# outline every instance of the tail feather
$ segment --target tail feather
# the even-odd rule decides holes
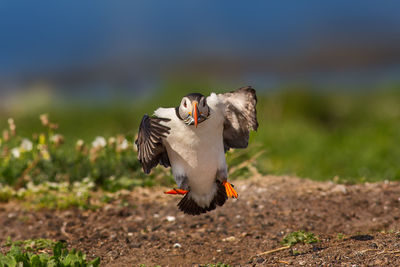
[[[208,211],[214,210],[217,206],[222,206],[228,198],[226,192],[225,187],[218,181],[216,181],[217,186],[217,190],[215,195],[208,207],[200,207],[190,196],[190,192],[186,194],[178,204],[179,209],[185,213],[191,215],[199,215]]]

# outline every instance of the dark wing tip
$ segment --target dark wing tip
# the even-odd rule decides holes
[[[199,215],[206,212],[214,210],[218,206],[223,206],[227,199],[228,199],[225,188],[219,181],[216,181],[217,185],[217,191],[213,199],[208,207],[204,208],[199,206],[190,196],[190,192],[185,195],[178,204],[178,206],[179,210],[180,210],[186,214],[193,215]]]
[[[184,196],[178,204],[178,206],[179,210],[180,210],[186,214],[193,215],[199,215],[203,213],[205,213],[208,211],[204,208],[199,206],[190,196],[190,192]]]
[[[244,148],[248,146],[249,132],[252,130],[257,131],[258,127],[257,112],[256,108],[257,100],[256,90],[250,86],[242,87],[228,93],[222,94],[222,96],[226,104],[226,111],[224,125],[224,134],[223,132],[225,152],[230,148]],[[240,95],[241,96],[240,100],[242,105],[237,107],[234,103],[234,98]],[[235,119],[239,122],[239,129],[234,127]]]
[[[150,169],[145,167],[145,165],[142,165],[143,171],[147,174],[151,173],[150,172]]]
[[[250,86],[246,86],[248,87],[242,87],[245,91],[250,93],[252,99],[250,100],[252,103],[254,111],[254,116],[252,119],[250,127],[252,130],[257,131],[259,125],[258,123],[257,116],[256,105],[258,100],[257,99],[256,90]]]

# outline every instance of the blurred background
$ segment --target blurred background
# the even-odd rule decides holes
[[[268,174],[287,174],[320,180],[351,182],[400,179],[400,2],[396,1],[249,1],[83,1],[71,0],[67,1],[0,1],[0,128],[7,129],[7,118],[14,118],[19,136],[28,138],[41,131],[40,114],[47,113],[51,120],[59,124],[58,130],[65,138],[65,146],[73,148],[78,138],[90,143],[96,136],[127,135],[133,140],[143,113],[152,113],[157,106],[177,106],[182,96],[190,92],[223,92],[250,85],[256,89],[259,97],[258,111],[260,130],[251,136],[251,146],[245,153],[258,156],[256,164],[260,172]]]

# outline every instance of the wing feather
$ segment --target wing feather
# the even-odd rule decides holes
[[[139,129],[138,136],[135,142],[138,150],[138,159],[142,166],[145,173],[149,173],[151,169],[159,164],[163,165],[165,167],[169,167],[170,164],[167,152],[162,142],[162,138],[166,138],[169,133],[170,128],[164,125],[159,124],[162,121],[168,121],[171,119],[153,117],[149,117],[147,114],[143,116]]]
[[[252,87],[248,86],[249,87],[243,87],[227,93],[218,95],[225,107],[224,116],[225,114],[223,135],[225,151],[229,150],[231,148],[246,148],[248,145],[250,129],[257,131],[258,125],[256,109],[257,99],[256,92]]]

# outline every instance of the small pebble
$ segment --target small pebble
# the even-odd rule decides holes
[[[222,239],[222,241],[227,242],[232,242],[236,240],[237,239],[233,236],[232,236]]]
[[[264,258],[260,257],[257,258],[257,263],[263,263],[265,261]]]
[[[181,244],[177,243],[176,243],[172,246],[175,248],[181,248],[182,247]]]
[[[379,246],[375,243],[371,243],[369,246],[374,249],[377,249],[378,247]]]
[[[177,219],[173,216],[166,216],[166,220],[169,222],[172,222],[176,220]]]
[[[341,193],[346,194],[347,192],[346,186],[341,184],[336,185],[334,188],[333,187],[331,191],[335,193]]]

